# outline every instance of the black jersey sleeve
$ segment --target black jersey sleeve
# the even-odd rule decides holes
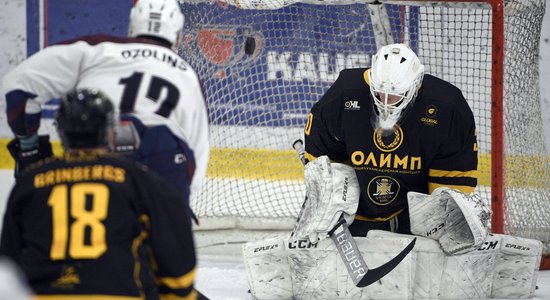
[[[19,258],[21,251],[23,247],[22,235],[17,221],[17,217],[15,213],[16,198],[19,193],[17,191],[17,187],[14,187],[8,199],[5,212],[3,218],[3,223],[1,235],[0,246],[0,256],[7,256],[14,260],[14,261],[19,262]]]
[[[312,108],[308,116],[308,120],[304,130],[305,136],[305,155],[307,160],[310,161],[320,156],[327,155],[331,160],[339,162],[344,162],[347,158],[344,140],[344,136],[341,132],[341,110],[340,105],[342,93],[342,85],[344,80],[341,75]]]
[[[457,189],[469,194],[473,191],[477,184],[477,178],[478,174],[477,169],[477,149],[476,128],[473,113],[461,93],[459,93],[450,124],[448,137],[440,147],[438,153],[430,166],[429,173],[429,181],[428,185],[430,194],[436,188],[442,186],[446,186]]]
[[[137,177],[141,178],[136,187],[142,196],[146,215],[142,216],[142,220],[148,230],[148,239],[152,251],[155,269],[155,276],[161,298],[173,296],[194,298],[194,292],[193,286],[195,274],[196,259],[190,221],[182,197],[182,193],[161,177],[151,172],[145,172]]]

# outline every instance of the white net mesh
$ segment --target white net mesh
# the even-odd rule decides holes
[[[303,200],[304,191],[301,165],[290,145],[293,140],[301,137],[309,109],[323,94],[343,68],[368,66],[378,46],[392,42],[406,42],[414,49],[427,68],[427,72],[449,81],[461,88],[475,114],[478,130],[480,185],[486,199],[490,199],[491,161],[492,9],[483,3],[407,1],[389,1],[385,4],[373,5],[366,1],[307,1],[312,4],[290,1],[232,0],[223,4],[203,1],[183,4],[186,21],[185,36],[180,52],[198,72],[203,81],[210,111],[212,152],[207,181],[200,196],[191,204],[206,228],[217,227],[291,228]],[[550,236],[549,161],[544,144],[538,85],[538,54],[541,23],[545,4],[545,0],[505,1],[505,55],[504,70],[506,202],[505,229],[507,233],[540,239],[548,243]]]

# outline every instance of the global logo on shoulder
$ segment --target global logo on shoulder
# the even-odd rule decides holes
[[[344,109],[347,110],[360,110],[359,101],[346,101],[344,105]]]
[[[426,125],[433,126],[438,125],[438,120],[436,119],[435,118],[437,114],[437,107],[436,107],[433,105],[429,105],[426,109],[426,117],[421,117],[421,122],[425,124]]]

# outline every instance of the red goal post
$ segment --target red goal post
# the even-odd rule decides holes
[[[212,153],[206,182],[202,191],[191,203],[205,228],[287,229],[292,227],[303,198],[302,169],[290,145],[293,140],[301,137],[308,111],[330,85],[341,68],[369,66],[372,55],[379,46],[391,42],[406,42],[417,52],[429,72],[460,87],[474,112],[478,129],[479,157],[479,189],[493,209],[492,231],[539,239],[545,244],[546,259],[541,264],[550,269],[550,167],[548,152],[544,145],[538,75],[538,56],[541,25],[545,0],[380,1],[360,0],[233,0],[219,1],[195,0],[182,3],[187,20],[180,52],[198,72],[203,81],[210,110]]]

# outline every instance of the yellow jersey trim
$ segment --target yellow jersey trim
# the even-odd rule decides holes
[[[478,178],[478,170],[462,171],[453,171],[443,170],[433,169],[429,169],[429,176],[432,177],[461,177]]]
[[[77,294],[73,295],[68,295],[64,294],[62,295],[36,295],[31,298],[34,300],[73,300],[71,299],[78,300],[142,300],[142,297],[121,296],[107,295],[81,295]]]
[[[146,239],[148,235],[147,231],[144,228],[137,237],[133,241],[131,250],[134,261],[134,268],[133,275],[135,283],[140,292],[141,296],[146,296],[143,290],[143,286],[140,278],[141,270],[141,264],[140,257],[138,252],[140,247],[145,239]],[[147,226],[149,220],[147,215],[144,214],[140,216],[140,221],[144,222]]]
[[[179,277],[160,277],[157,279],[157,283],[165,285],[173,289],[183,289],[192,286],[195,276],[196,272],[196,268],[193,268],[191,271],[184,275]]]
[[[370,82],[369,72],[370,68],[368,68],[364,71],[363,76],[363,78],[366,84],[370,86],[371,83]]]
[[[474,191],[475,187],[469,186],[453,185],[443,184],[433,183],[429,182],[428,184],[429,194],[431,194],[436,188],[441,187],[448,187],[454,189],[456,189],[466,194],[470,194]]]
[[[389,220],[395,217],[401,213],[404,209],[402,209],[394,213],[387,217],[382,217],[370,218],[356,214],[355,217],[356,220],[374,222],[384,222]]]
[[[304,156],[308,161],[312,161],[316,159],[318,157],[316,157],[311,154],[307,152],[304,152]]]
[[[160,300],[196,300],[197,298],[197,294],[195,290],[193,290],[189,295],[185,296],[180,296],[173,294],[161,294],[160,296]]]

